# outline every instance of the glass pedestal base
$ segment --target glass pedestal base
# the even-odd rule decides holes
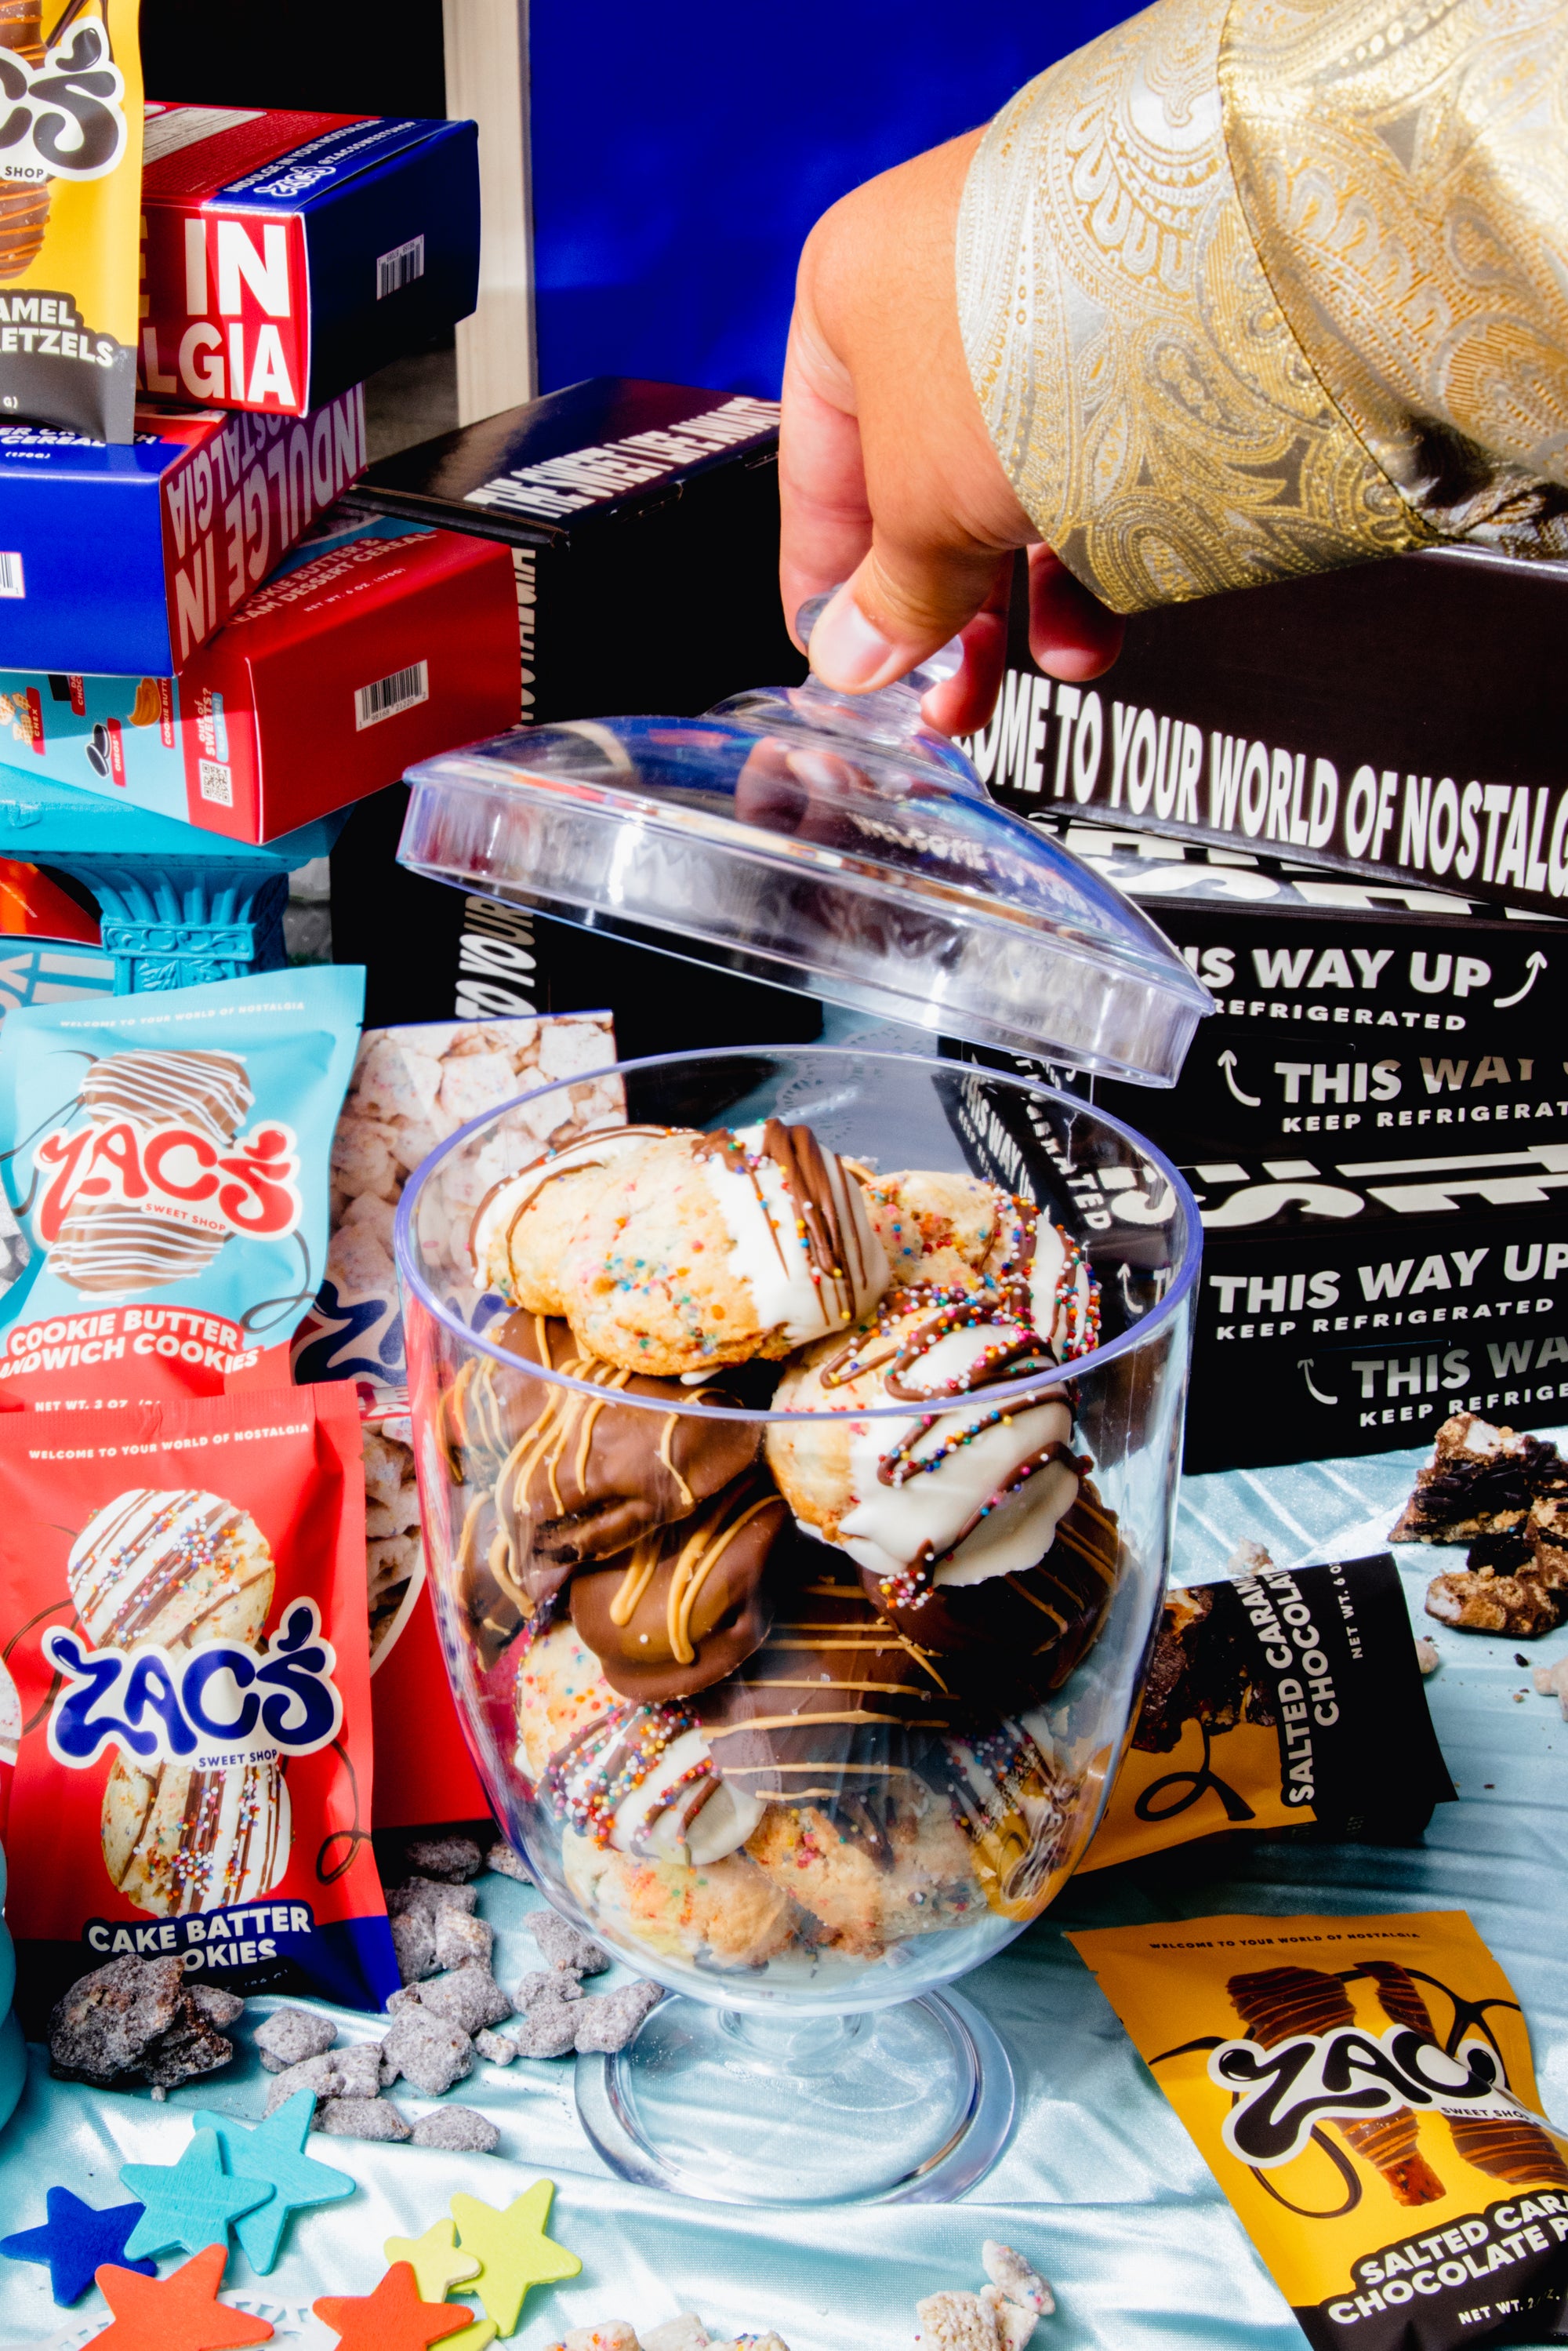
[[[850,2015],[746,2012],[718,2009],[680,1995],[666,1995],[623,2053],[577,2059],[576,2093],[580,2115],[592,2144],[613,2170],[630,2180],[714,2202],[797,2206],[853,2201],[949,2200],[974,2184],[994,2163],[1008,2137],[1014,2114],[1014,2077],[1002,2043],[971,2003],[949,1991]]]

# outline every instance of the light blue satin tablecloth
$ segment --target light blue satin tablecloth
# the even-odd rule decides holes
[[[317,2137],[310,2150],[359,2179],[357,2199],[296,2218],[276,2272],[257,2281],[235,2252],[225,2295],[273,2319],[280,2342],[327,2351],[333,2338],[308,2311],[317,2294],[369,2292],[382,2272],[384,2238],[423,2231],[460,2189],[499,2207],[544,2170],[559,2183],[551,2231],[583,2258],[580,2279],[529,2296],[517,2351],[541,2351],[570,2327],[620,2316],[641,2327],[695,2308],[716,2335],[775,2327],[795,2351],[911,2351],[916,2299],[943,2287],[980,2285],[980,2241],[991,2235],[1016,2244],[1054,2281],[1060,2309],[1034,2338],[1040,2351],[1142,2351],[1189,2343],[1211,2351],[1299,2351],[1301,2334],[1210,2176],[1063,1933],[1070,1928],[1235,1911],[1272,1915],[1463,1907],[1509,1970],[1529,2019],[1546,2111],[1568,2124],[1568,1911],[1563,1872],[1568,1726],[1514,1657],[1546,1664],[1568,1647],[1568,1632],[1531,1645],[1445,1632],[1420,1614],[1427,1581],[1458,1554],[1410,1550],[1400,1559],[1413,1611],[1444,1658],[1427,1695],[1459,1801],[1439,1808],[1421,1850],[1233,1841],[1078,1881],[1046,1919],[962,1985],[1007,2042],[1018,2074],[1019,2120],[1000,2162],[968,2198],[952,2205],[758,2212],[674,2200],[607,2177],[577,2125],[569,2063],[481,2066],[455,2095],[483,2107],[501,2128],[500,2154],[480,2158]],[[240,2029],[246,2050],[232,2072],[154,2104],[146,2094],[108,2095],[49,2082],[41,2051],[32,2051],[29,2086],[0,2144],[0,2235],[42,2221],[44,2189],[59,2181],[99,2206],[120,2199],[120,2164],[173,2161],[189,2139],[189,2111],[201,2104],[258,2118],[267,2079],[247,2043],[260,2001]],[[1175,1581],[1211,1579],[1242,1535],[1263,1542],[1280,1565],[1379,1550],[1424,1453],[1189,1479],[1182,1495]],[[54,2306],[44,2270],[0,2261],[0,2346],[83,2345],[108,2318],[95,2292],[71,2314]],[[486,1875],[479,1907],[497,1930],[497,1973],[507,1982],[538,1962],[521,1922],[537,1896]],[[372,2036],[375,2020],[342,2013],[345,2037]],[[393,2093],[412,2118],[429,2103]]]

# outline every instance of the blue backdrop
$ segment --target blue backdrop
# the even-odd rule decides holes
[[[852,186],[912,154],[986,120],[1026,79],[1130,12],[1113,0],[1061,0],[1051,8],[936,6],[924,0],[802,0],[787,9],[751,0],[723,9],[699,0],[533,0],[531,30],[533,173],[540,388],[547,391],[599,372],[616,372],[777,395],[800,245],[818,214]]]

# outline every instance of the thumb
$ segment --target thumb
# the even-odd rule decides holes
[[[900,678],[960,632],[988,602],[997,576],[998,558],[994,548],[906,548],[880,534],[850,580],[835,592],[812,631],[809,651],[812,670],[838,692],[870,692]]]

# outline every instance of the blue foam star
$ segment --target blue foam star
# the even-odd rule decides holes
[[[56,2186],[46,2192],[47,2224],[0,2239],[0,2253],[15,2260],[47,2264],[54,2300],[64,2306],[75,2303],[93,2282],[98,2266],[110,2262],[150,2277],[157,2273],[152,2259],[125,2259],[126,2244],[144,2209],[140,2203],[131,2202],[99,2210],[87,2204],[64,2187]]]
[[[254,2273],[266,2275],[274,2265],[287,2220],[294,2211],[343,2198],[354,2192],[358,2184],[352,2177],[308,2158],[302,2153],[317,2104],[314,2091],[302,2088],[257,2126],[250,2129],[225,2115],[199,2109],[192,2117],[196,2129],[214,2133],[230,2174],[236,2179],[267,2184],[274,2192],[271,2199],[237,2219],[235,2233]]]
[[[229,2224],[270,2199],[275,2190],[262,2180],[233,2179],[224,2172],[222,2151],[216,2132],[210,2127],[197,2130],[179,2161],[172,2166],[126,2165],[120,2171],[121,2181],[147,2207],[129,2239],[128,2251],[136,2255],[162,2253],[179,2248],[194,2254],[215,2243],[227,2244]]]

